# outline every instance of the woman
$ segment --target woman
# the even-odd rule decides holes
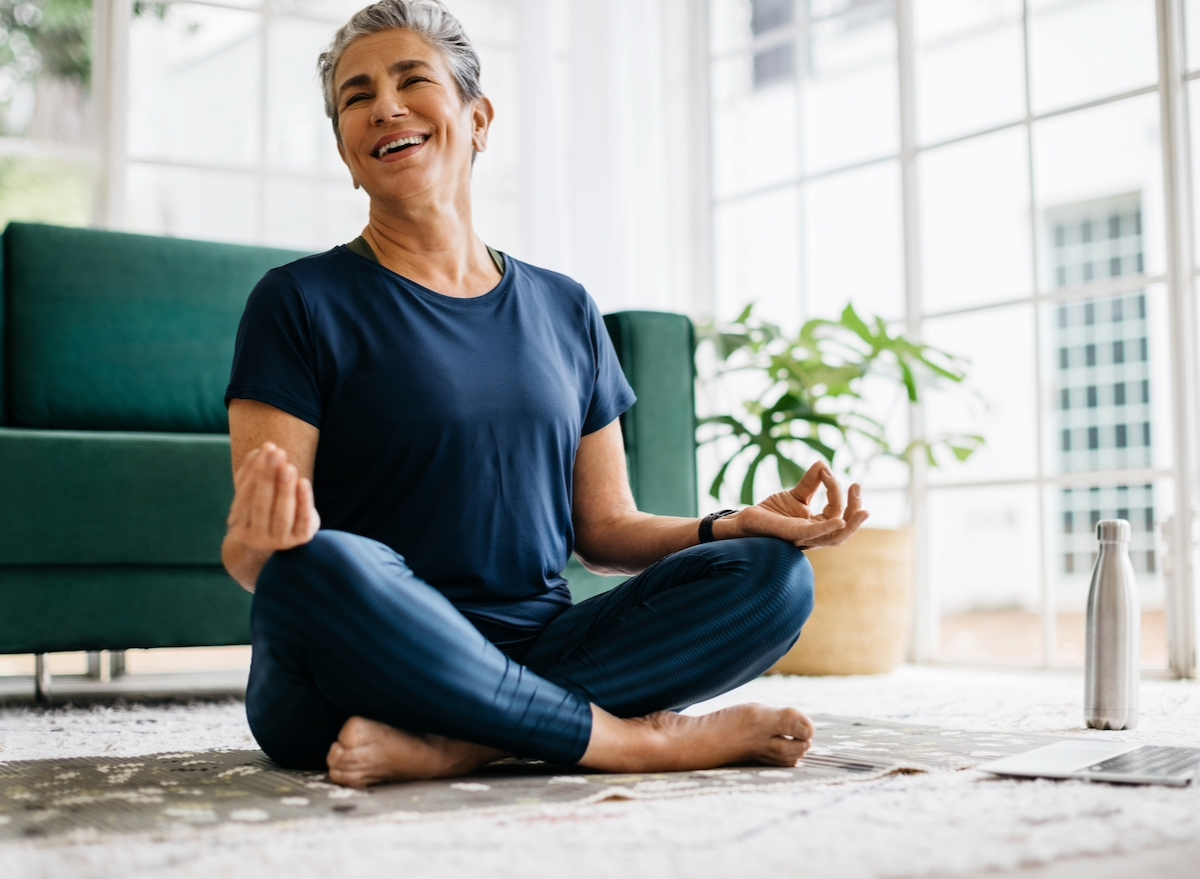
[[[437,0],[385,0],[354,15],[320,60],[321,81],[338,148],[355,184],[370,195],[370,223],[356,242],[269,272],[247,301],[228,393],[236,490],[222,557],[233,578],[253,592],[253,660],[246,703],[250,726],[266,753],[284,766],[328,766],[331,779],[350,786],[466,773],[507,753],[619,772],[703,768],[749,759],[789,766],[805,753],[814,727],[798,710],[745,705],[693,719],[672,712],[746,682],[769,668],[794,643],[812,607],[812,571],[800,548],[842,544],[867,518],[854,485],[846,505],[826,466],[816,464],[797,488],[732,514],[697,521],[638,513],[627,482],[619,417],[634,401],[594,303],[574,281],[491,251],[473,231],[469,183],[474,156],[485,150],[494,108],[479,88],[479,61],[460,25]],[[591,570],[638,575],[610,592],[573,607],[561,572],[573,550]],[[819,515],[807,506],[823,484],[829,503]]]

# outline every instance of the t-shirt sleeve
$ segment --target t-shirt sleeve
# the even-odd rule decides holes
[[[625,376],[599,310],[594,301],[588,296],[588,321],[591,345],[595,353],[596,371],[591,399],[583,423],[582,434],[587,435],[607,426],[632,406],[636,401],[636,396]]]
[[[232,399],[249,399],[276,407],[317,427],[321,427],[322,402],[311,323],[302,293],[290,273],[276,268],[268,273],[256,286],[249,298],[237,332],[231,378],[225,396],[226,407]]]

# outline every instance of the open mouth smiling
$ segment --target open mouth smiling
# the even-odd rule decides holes
[[[389,141],[377,147],[374,154],[376,158],[381,159],[389,155],[402,152],[421,145],[428,140],[429,135],[413,135],[411,136],[399,137]]]

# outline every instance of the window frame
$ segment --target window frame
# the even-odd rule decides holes
[[[900,113],[899,152],[810,174],[801,172],[765,186],[710,200],[710,221],[720,207],[776,191],[802,188],[810,181],[898,159],[901,167],[905,311],[905,330],[920,339],[927,320],[1024,305],[1035,310],[1034,355],[1039,394],[1047,390],[1046,315],[1054,305],[1133,292],[1161,285],[1166,291],[1169,328],[1173,463],[1169,466],[1058,473],[1052,465],[1053,451],[1046,448],[1047,406],[1036,405],[1036,478],[955,481],[944,488],[966,490],[1012,485],[1036,487],[1039,502],[1036,514],[1041,580],[1042,667],[1072,667],[1056,661],[1056,612],[1049,529],[1060,515],[1046,509],[1048,492],[1057,488],[1171,481],[1177,512],[1194,508],[1200,500],[1196,479],[1200,430],[1200,366],[1197,362],[1196,278],[1199,274],[1192,251],[1193,195],[1187,95],[1188,84],[1200,79],[1200,68],[1188,72],[1185,53],[1184,0],[1155,0],[1157,82],[1040,113],[1032,112],[1030,0],[1021,2],[1020,21],[1024,69],[1024,114],[1020,119],[921,145],[917,138],[916,45],[913,0],[894,0]],[[923,308],[918,157],[925,152],[1009,130],[1023,130],[1030,205],[1036,216],[1034,129],[1037,123],[1148,95],[1157,95],[1162,128],[1161,157],[1164,191],[1166,269],[1155,274],[1135,274],[1054,289],[1041,278],[1042,232],[1036,219],[1029,223],[1028,255],[1034,268],[1031,290],[1004,300],[934,311]],[[910,658],[926,662],[939,662],[941,616],[939,599],[930,581],[929,496],[932,489],[925,462],[916,460],[907,491],[916,538],[914,636]],[[1188,541],[1169,540],[1167,564],[1184,576],[1165,577],[1169,673],[1178,677],[1196,677],[1197,610],[1193,548]],[[807,2],[796,0],[793,21],[708,55],[710,65],[793,41],[800,46],[810,21]],[[910,435],[922,435],[925,414],[920,405],[909,407]],[[857,12],[852,6],[821,21]],[[706,12],[711,16],[715,0],[706,0]]]

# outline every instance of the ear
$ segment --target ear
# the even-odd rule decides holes
[[[353,171],[347,158],[346,152],[343,144],[339,136],[337,144],[338,151],[341,158],[349,170],[353,186],[356,190],[360,188],[360,184],[355,176]]]
[[[482,96],[475,101],[472,113],[473,132],[472,143],[475,152],[484,152],[487,147],[488,133],[495,114],[493,105],[489,98]]]

